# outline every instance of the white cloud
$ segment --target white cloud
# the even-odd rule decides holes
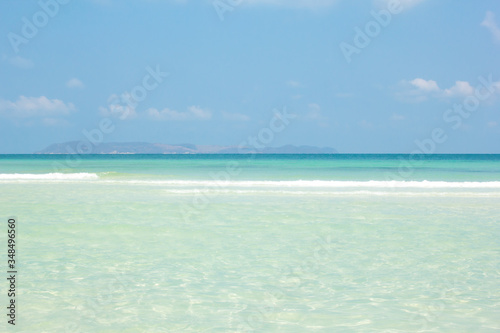
[[[491,128],[499,126],[497,125],[499,124],[495,121],[491,121],[487,123],[487,126]]]
[[[66,82],[66,86],[69,88],[84,88],[84,86],[83,82],[76,78],[72,78]]]
[[[166,108],[160,111],[154,108],[151,108],[146,111],[146,114],[151,118],[157,120],[170,120],[174,121],[197,120],[207,120],[212,117],[212,113],[197,106],[190,106],[186,112],[181,112],[173,110]]]
[[[104,117],[112,117],[122,119],[120,120],[133,119],[137,117],[137,115],[135,109],[129,106],[118,104],[111,104],[107,106],[109,107],[99,107],[100,115]]]
[[[188,108],[188,112],[192,114],[196,119],[201,119],[206,120],[211,118],[212,117],[212,113],[211,112],[207,110],[203,110],[203,109],[197,106],[192,106]]]
[[[48,116],[67,115],[76,110],[74,105],[71,103],[64,103],[63,101],[56,99],[49,99],[45,96],[37,97],[30,97],[20,96],[16,102],[0,99],[0,115],[12,117],[23,118],[40,116],[44,117]]]
[[[402,81],[403,90],[397,94],[397,96],[408,102],[421,102],[426,100],[430,97],[439,98],[466,97],[475,93],[475,89],[468,81],[456,81],[451,87],[444,89],[439,87],[436,81],[432,80],[426,80],[421,78],[417,78],[410,81]],[[494,93],[500,92],[500,81],[490,83]]]
[[[417,103],[427,100],[430,95],[435,96],[439,94],[440,89],[435,81],[418,78],[409,81],[402,81],[395,96],[406,102]]]
[[[496,41],[500,41],[500,29],[497,24],[495,20],[494,13],[490,11],[488,11],[485,18],[481,24],[481,26],[483,26],[487,28],[491,33],[495,39]]]
[[[430,80],[426,80],[419,78],[417,78],[409,82],[417,88],[424,91],[438,91],[440,90],[436,82],[437,81]]]
[[[474,89],[468,82],[464,81],[456,81],[456,83],[450,88],[443,91],[444,96],[450,96],[448,97],[459,96],[464,96],[471,95],[474,93]]]
[[[223,111],[222,114],[224,119],[230,120],[233,121],[249,121],[250,119],[251,118],[246,115],[238,113],[228,113]]]

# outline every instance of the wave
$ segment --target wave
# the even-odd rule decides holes
[[[100,179],[98,175],[94,173],[59,173],[37,174],[22,174],[17,173],[13,174],[0,174],[0,181],[5,180],[9,181],[22,180],[82,180],[95,180]]]
[[[98,181],[99,183],[110,184],[145,185],[154,186],[164,186],[170,188],[186,188],[191,189],[196,188],[221,189],[225,188],[256,189],[260,188],[264,189],[275,188],[292,190],[309,189],[323,189],[327,190],[334,189],[447,189],[500,189],[500,181],[486,181],[482,182],[476,181],[398,181],[394,180],[390,181],[380,181],[376,180],[364,181],[312,180],[286,180],[282,181],[274,180],[176,180],[154,179],[133,179],[134,175],[126,175],[125,178],[115,178],[115,174],[107,172],[98,174],[96,173],[83,173],[56,173],[34,174],[22,174],[18,173],[10,174],[0,174],[0,181]]]
[[[416,188],[429,189],[452,188],[466,188],[470,189],[477,188],[485,188],[500,189],[500,181],[476,182],[465,181],[461,182],[431,181],[335,181],[314,180],[310,181],[303,180],[289,181],[227,181],[205,180],[129,180],[128,183],[135,184],[151,184],[167,186],[184,187],[224,188],[230,187],[251,188],[259,187],[266,188],[270,187],[287,188]]]

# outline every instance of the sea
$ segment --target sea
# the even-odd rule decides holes
[[[245,155],[0,155],[0,245],[2,275],[0,303],[2,332],[400,332],[500,332],[500,155],[415,155],[393,154],[270,155],[251,154]],[[15,266],[8,268],[8,222],[15,220]],[[15,326],[8,322],[11,298],[15,300]],[[7,295],[12,281],[7,280],[15,270],[15,298]]]

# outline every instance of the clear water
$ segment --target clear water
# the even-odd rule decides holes
[[[4,220],[14,214],[19,220],[18,315],[15,332],[500,332],[500,155],[433,155],[418,163],[409,161],[408,155],[301,155],[271,156],[199,155],[163,156],[129,155],[72,157],[31,155],[27,156],[3,155],[0,159],[0,210]],[[6,228],[0,234],[2,244],[6,244]]]

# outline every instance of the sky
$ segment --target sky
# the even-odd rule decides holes
[[[95,145],[105,142],[153,142],[157,143],[238,146],[253,136],[261,146],[306,145],[335,148],[339,153],[500,153],[500,1],[404,0],[58,0],[23,1],[0,1],[0,153],[33,153],[53,143],[87,140]]]

